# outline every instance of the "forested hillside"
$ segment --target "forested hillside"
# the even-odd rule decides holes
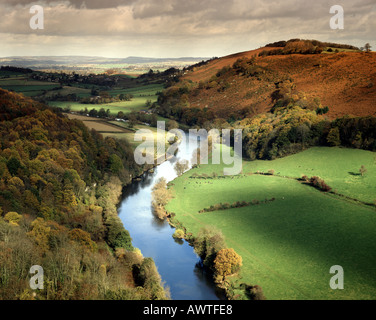
[[[139,251],[132,246],[130,235],[124,228],[118,216],[116,207],[124,185],[130,182],[132,178],[142,172],[142,168],[135,164],[132,149],[127,142],[103,137],[94,131],[89,131],[82,122],[69,119],[43,105],[23,96],[0,89],[0,298],[5,299],[164,299],[165,294],[153,261],[149,258],[144,259]],[[44,289],[33,292],[29,287],[30,269],[35,264],[44,268]]]

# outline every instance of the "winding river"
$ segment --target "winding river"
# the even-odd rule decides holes
[[[223,299],[223,295],[217,290],[210,276],[200,267],[200,259],[195,253],[192,247],[185,241],[174,240],[172,236],[175,230],[165,221],[161,221],[153,215],[151,205],[151,189],[159,178],[164,177],[167,181],[171,181],[176,178],[176,174],[173,168],[176,158],[167,161],[155,168],[154,173],[145,173],[140,181],[135,181],[125,190],[124,197],[119,208],[119,215],[125,227],[130,233],[133,245],[141,250],[144,256],[153,258],[164,283],[170,290],[171,298],[175,300],[216,300]],[[190,160],[193,152],[197,148],[197,144],[191,143],[187,139],[186,143],[182,143],[177,154],[177,158]]]

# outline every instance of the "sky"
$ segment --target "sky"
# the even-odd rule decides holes
[[[70,0],[60,1],[0,0],[0,57],[13,56],[58,56],[73,55],[124,58],[130,56],[155,57],[217,57],[261,47],[268,43],[293,38],[310,39],[351,44],[359,47],[368,42],[376,49],[376,0],[226,0]],[[334,15],[329,12],[332,5],[341,5],[344,10],[344,29],[330,29],[330,20]],[[40,5],[44,10],[44,29],[33,30],[30,26],[30,20],[34,14],[29,11],[33,5]]]

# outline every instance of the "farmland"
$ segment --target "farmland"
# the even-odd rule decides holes
[[[50,82],[46,82],[30,80],[26,77],[15,75],[11,75],[10,78],[0,78],[0,87],[6,90],[10,90],[14,91],[18,93],[22,93],[26,96],[34,96],[41,95],[45,92],[54,90],[60,86],[57,84],[51,84]]]
[[[123,139],[127,140],[134,149],[142,143],[142,141],[135,141],[134,137],[137,130],[150,130],[153,136],[154,141],[158,140],[157,139],[157,128],[152,127],[140,124],[136,124],[133,128],[130,128],[128,124],[123,122],[117,121],[109,121],[104,119],[100,119],[94,118],[73,114],[66,114],[68,118],[82,121],[89,129],[93,129],[100,133],[105,137],[111,137],[117,139]],[[167,145],[167,141],[170,135],[166,135],[166,147]],[[163,151],[156,149],[155,153]],[[145,141],[144,146],[146,147]]]
[[[149,78],[145,76],[141,80],[136,78],[124,75],[94,75],[84,76],[76,74],[52,73],[35,72],[27,69],[19,69],[20,71],[12,71],[2,68],[0,71],[0,87],[7,90],[17,92],[41,101],[45,102],[54,107],[58,107],[64,109],[69,109],[74,112],[94,109],[99,111],[102,108],[109,109],[111,115],[116,116],[120,111],[126,114],[134,111],[137,112],[144,109],[148,109],[152,103],[157,100],[157,94],[163,90],[165,79],[163,74],[151,74]]]
[[[123,94],[130,94],[134,97],[129,101],[122,101],[100,104],[87,104],[78,102],[64,101],[50,101],[49,103],[51,106],[58,107],[63,109],[68,108],[74,112],[78,112],[82,110],[88,109],[89,110],[94,109],[98,111],[102,108],[110,110],[110,114],[116,116],[118,112],[122,112],[125,114],[129,113],[133,111],[140,111],[148,108],[146,106],[148,100],[154,103],[157,99],[156,93],[164,88],[162,85],[148,85],[139,87],[127,89],[115,89],[108,92],[112,96]],[[80,89],[76,88],[75,90],[80,92],[81,97],[88,97],[90,94],[90,90]]]
[[[234,292],[241,298],[241,290],[237,289],[242,282],[261,285],[267,299],[373,299],[376,294],[376,274],[374,253],[376,249],[376,211],[374,206],[358,203],[332,193],[324,193],[297,180],[303,173],[310,176],[319,175],[337,192],[368,202],[375,198],[376,183],[374,177],[376,166],[374,161],[375,153],[359,150],[331,148],[312,148],[299,154],[272,161],[244,162],[243,174],[237,176],[201,179],[193,178],[194,173],[211,175],[212,171],[222,175],[222,165],[203,165],[186,173],[173,181],[172,192],[175,198],[167,205],[166,209],[176,214],[176,219],[186,227],[187,231],[196,234],[203,226],[214,226],[224,234],[227,246],[234,249],[243,259],[243,266],[238,277],[233,275],[230,280],[235,288]],[[329,270],[332,265],[341,265],[345,272],[345,290],[331,290],[329,286],[330,275]],[[237,201],[255,202],[255,204],[240,208],[201,213],[198,211],[219,203],[233,203]],[[366,166],[368,170],[364,176],[357,175],[360,165]],[[274,169],[275,175],[259,174]],[[265,198],[275,200],[264,202]]]

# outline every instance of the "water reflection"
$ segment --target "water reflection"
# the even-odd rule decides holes
[[[151,191],[152,187],[159,178],[163,177],[168,181],[172,180],[177,176],[173,168],[176,158],[165,162],[156,168],[153,173],[145,173],[140,181],[135,182],[124,191],[124,199],[121,203],[119,209],[119,215],[125,227],[131,234],[133,245],[141,250],[144,256],[153,258],[164,282],[170,289],[172,299],[185,300],[217,300],[223,298],[223,294],[216,289],[211,277],[204,269],[200,267],[200,259],[195,253],[193,249],[186,241],[175,239],[172,236],[175,230],[166,221],[162,221],[153,215],[151,204]],[[197,146],[187,140],[185,144],[180,145],[179,149],[178,158],[190,160],[191,156]]]

